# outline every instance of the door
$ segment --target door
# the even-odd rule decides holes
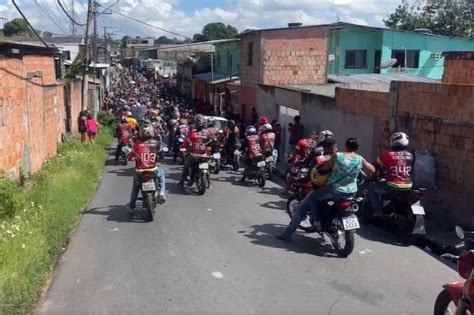
[[[282,128],[282,136],[280,148],[280,154],[282,154],[283,158],[278,160],[286,162],[288,158],[289,153],[293,150],[289,144],[290,137],[290,133],[288,129],[289,128],[289,124],[293,122],[295,116],[299,115],[299,111],[291,108],[279,105],[279,121]]]
[[[380,73],[381,69],[380,67],[381,63],[381,50],[377,50],[375,51],[374,64],[374,73]]]

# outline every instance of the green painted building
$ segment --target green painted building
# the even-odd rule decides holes
[[[220,42],[217,41],[212,44],[215,46],[214,73],[217,74],[225,75],[229,77],[240,76],[240,62],[241,54],[240,39],[233,39],[229,40],[225,40]]]
[[[329,51],[328,55],[329,65],[328,69],[329,74],[340,75],[375,73],[380,73],[384,74],[402,72],[432,79],[441,80],[444,70],[444,60],[442,53],[446,51],[474,51],[474,39],[440,36],[430,34],[428,30],[422,29],[414,32],[393,30],[389,29],[363,26],[345,23],[330,24],[329,39]],[[390,59],[397,59],[396,63],[389,65]]]

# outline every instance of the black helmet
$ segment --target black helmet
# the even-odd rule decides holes
[[[194,119],[195,125],[198,127],[203,128],[205,126],[206,122],[206,121],[203,115],[201,114],[197,114]]]

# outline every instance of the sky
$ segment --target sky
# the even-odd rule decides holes
[[[203,26],[208,23],[217,22],[233,25],[239,30],[284,27],[291,22],[300,22],[306,25],[311,25],[341,21],[373,26],[383,26],[383,19],[395,10],[402,0],[121,0],[111,8],[123,14],[184,36],[192,37],[192,35],[201,31]],[[71,34],[71,24],[66,16],[61,10],[56,0],[15,0],[21,10],[36,29],[43,31],[49,31],[56,34]],[[165,35],[169,37],[178,37],[172,34],[143,25],[113,13],[100,15],[98,19],[99,34],[103,36],[105,26],[108,33],[112,33],[116,39],[126,35],[135,36],[146,36],[157,37]],[[76,14],[76,19],[80,24],[85,22],[87,1],[83,0],[60,0],[67,10],[71,11],[73,1]],[[0,0],[0,16],[9,20],[20,17],[10,0]],[[98,2],[105,7],[111,5],[116,0],[102,0]],[[77,27],[76,31],[79,35],[84,33],[84,27]],[[409,0],[420,3],[424,0]]]

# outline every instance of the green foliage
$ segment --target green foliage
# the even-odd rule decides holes
[[[474,36],[473,30],[474,26],[474,0],[428,0],[426,4],[422,7],[411,4],[406,0],[404,0],[389,17],[387,20],[383,20],[386,26],[394,29],[414,31],[417,28],[428,28],[432,30],[434,34],[449,36],[470,37]]]
[[[102,126],[109,127],[113,127],[115,124],[115,118],[113,114],[109,112],[105,111],[102,111],[98,113],[98,120]]]
[[[53,33],[48,31],[44,31],[46,32],[43,32],[42,36],[47,38],[51,38],[53,35]]]
[[[4,35],[8,37],[11,36],[34,36],[33,32],[29,27],[27,23],[24,19],[20,18],[17,18],[4,24],[3,31]]]
[[[192,37],[194,41],[199,42],[211,40],[228,39],[234,38],[238,35],[238,31],[235,27],[218,22],[219,23],[210,23],[204,26],[201,34],[196,34]]]
[[[127,46],[127,41],[131,39],[133,37],[131,37],[127,35],[126,35],[124,36],[123,37],[121,43],[121,48],[126,48]]]
[[[84,145],[74,139],[67,142],[61,146],[58,156],[44,165],[29,187],[15,192],[20,200],[26,200],[22,207],[17,207],[14,213],[9,218],[5,218],[0,223],[0,314],[26,314],[30,312],[44,284],[49,278],[53,269],[56,259],[68,242],[72,232],[76,226],[81,213],[97,186],[104,169],[104,162],[106,158],[105,150],[109,145],[112,139],[110,129],[105,129],[98,138],[96,145],[88,144]]]
[[[64,76],[67,79],[76,79],[76,76],[81,76],[84,68],[84,64],[80,63],[74,63],[69,67]]]
[[[0,219],[12,217],[17,211],[23,207],[24,203],[19,192],[20,191],[18,187],[15,183],[8,181],[2,181],[0,184]]]

